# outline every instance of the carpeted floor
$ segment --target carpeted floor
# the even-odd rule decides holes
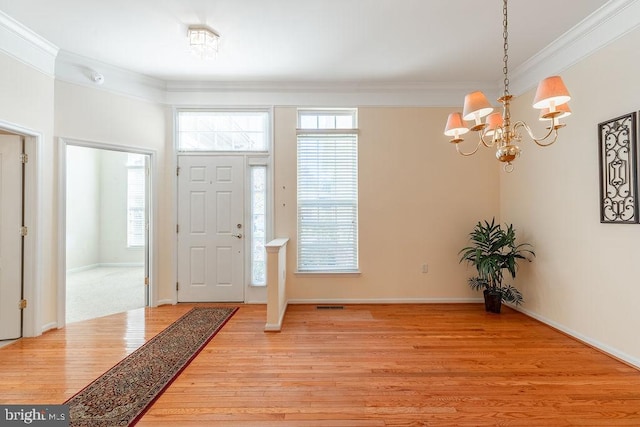
[[[145,306],[144,267],[97,267],[89,270],[67,274],[66,289],[66,322],[71,323],[140,308]]]
[[[69,405],[70,427],[96,427],[129,426],[134,425],[149,407],[234,314],[237,308],[196,307],[192,309],[119,363],[64,403]]]

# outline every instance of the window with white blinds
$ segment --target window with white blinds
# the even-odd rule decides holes
[[[355,110],[348,110],[353,111],[351,129],[326,128],[298,129],[297,151],[298,165],[297,195],[298,209],[298,272],[354,272],[358,270],[358,163],[357,130],[355,126]],[[334,125],[344,118],[344,110],[335,115],[339,120],[327,120],[330,112],[322,111],[322,120],[325,124]],[[299,123],[314,122],[307,116],[319,115],[314,112],[299,112]]]

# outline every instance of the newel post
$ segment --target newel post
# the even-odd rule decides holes
[[[281,238],[273,240],[265,245],[267,260],[267,321],[265,327],[265,331],[280,331],[286,310],[288,301],[286,297],[286,251],[288,238]]]

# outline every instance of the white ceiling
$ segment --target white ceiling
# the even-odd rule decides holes
[[[343,83],[424,83],[453,84],[459,82],[496,82],[502,78],[502,0],[102,0],[0,0],[0,10],[65,51],[162,80],[234,82]],[[509,5],[509,64],[511,71],[605,4],[607,0],[512,0]],[[220,50],[216,59],[207,61],[198,60],[189,54],[186,36],[187,26],[205,23],[221,35]]]

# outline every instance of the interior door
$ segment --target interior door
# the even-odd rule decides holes
[[[0,135],[0,339],[13,339],[21,337],[22,331],[21,311],[19,305],[22,295],[22,237],[20,231],[22,224],[22,164],[20,157],[22,150],[22,144],[21,137],[16,135]]]
[[[240,156],[208,156],[178,156],[178,301],[183,302],[242,302],[244,298],[244,237],[245,231],[243,227],[244,175],[244,158]]]

